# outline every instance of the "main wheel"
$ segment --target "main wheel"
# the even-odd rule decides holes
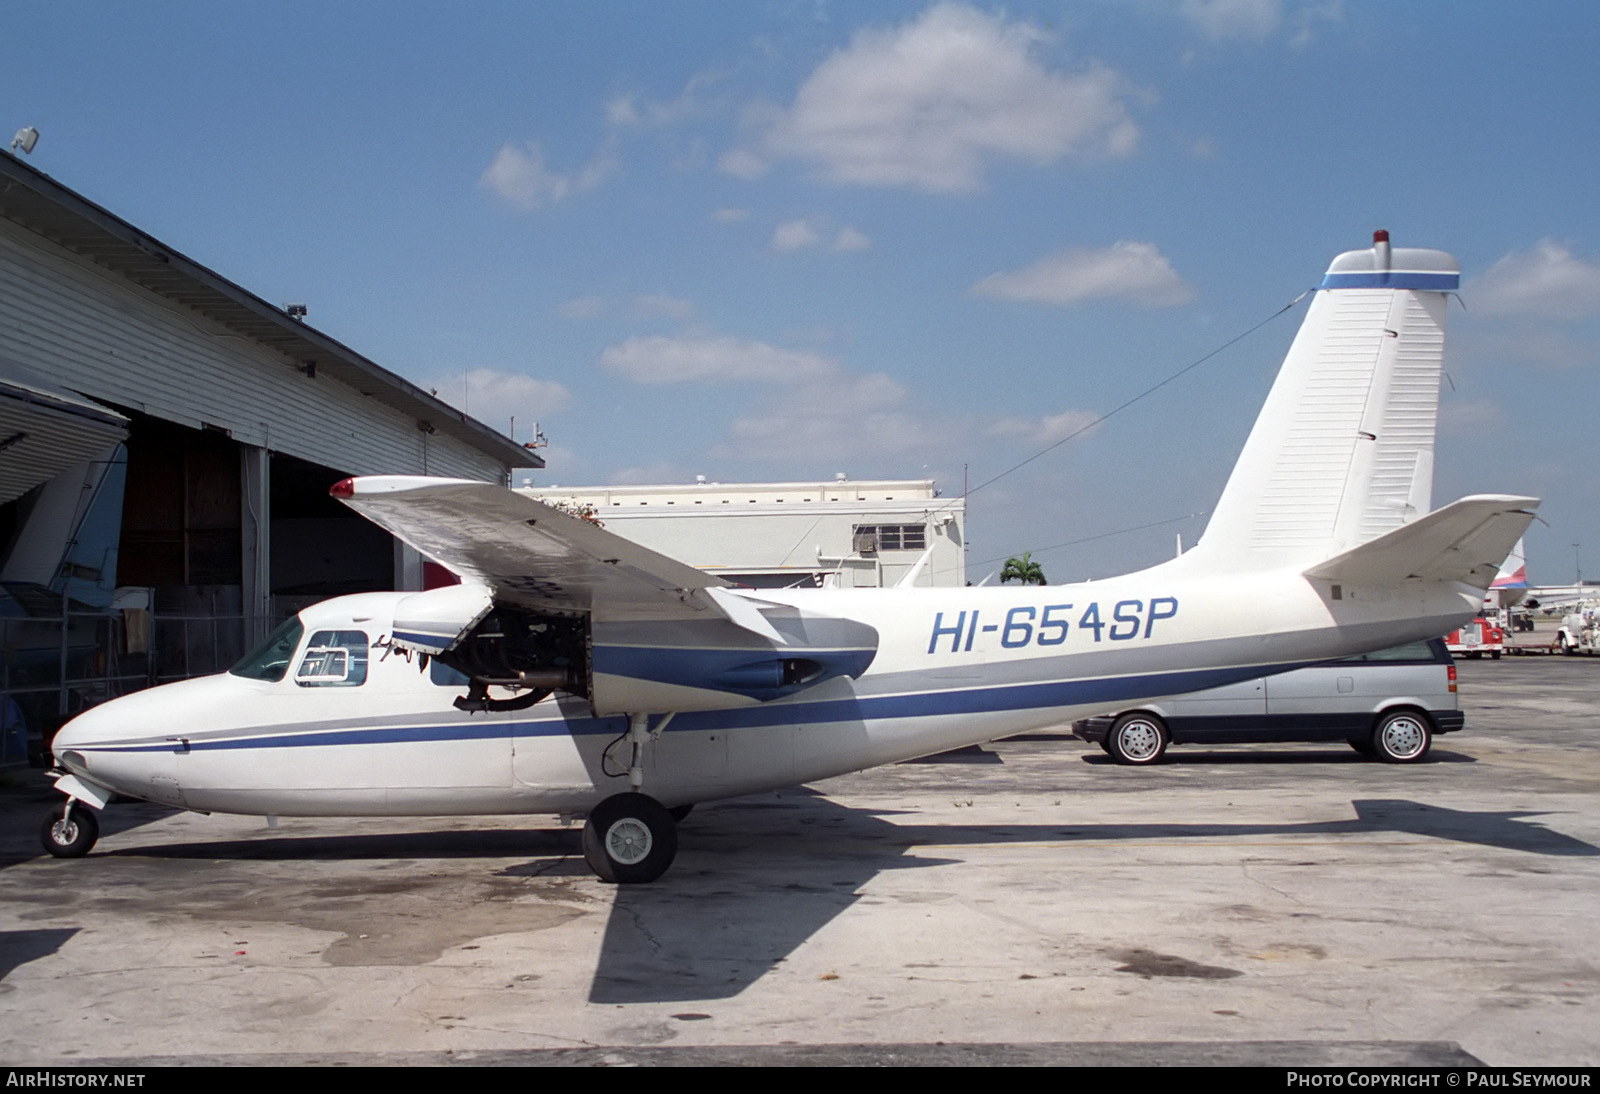
[[[94,810],[70,801],[63,810],[54,810],[45,818],[41,831],[41,840],[45,850],[55,857],[64,858],[79,857],[87,854],[97,841],[99,833],[98,823]]]
[[[604,799],[590,814],[583,831],[583,845],[586,861],[595,874],[605,881],[622,884],[648,883],[659,877],[672,864],[677,848],[676,825],[667,810],[652,798],[642,794],[629,792]]]
[[[1107,752],[1120,763],[1132,765],[1147,765],[1159,762],[1163,756],[1169,739],[1165,725],[1158,716],[1136,712],[1121,716],[1114,724],[1107,738]]]
[[[1411,711],[1398,711],[1384,715],[1378,721],[1371,737],[1373,753],[1378,759],[1392,763],[1410,763],[1419,761],[1425,757],[1430,748],[1432,732],[1428,719],[1422,714]]]

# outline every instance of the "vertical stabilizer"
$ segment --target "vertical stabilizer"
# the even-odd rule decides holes
[[[1387,232],[1377,232],[1372,248],[1338,255],[1326,273],[1203,536],[1191,555],[1211,566],[1232,569],[1309,562],[1339,553],[1397,528],[1429,511],[1447,294],[1459,286],[1457,260],[1441,251],[1390,247]]]

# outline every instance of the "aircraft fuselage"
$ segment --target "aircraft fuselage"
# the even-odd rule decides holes
[[[1475,606],[1478,593],[1430,586],[1370,602],[1345,589],[1337,602],[1297,572],[1188,579],[1171,564],[1126,577],[1072,586],[762,592],[761,599],[863,624],[877,634],[877,650],[860,676],[839,675],[784,697],[760,701],[682,676],[678,711],[645,752],[643,789],[668,807],[804,782],[1067,722],[1137,700],[1190,691],[1434,634]],[[397,593],[339,597],[301,612],[302,633],[276,681],[223,673],[137,693],[89,711],[63,729],[53,745],[60,764],[80,778],[118,793],[205,812],[289,815],[432,815],[498,813],[582,813],[628,785],[627,716],[597,716],[587,699],[560,692],[524,710],[465,712],[453,705],[465,682],[439,663],[390,644]],[[648,644],[657,629],[616,622],[595,626],[593,663],[632,669],[645,692],[660,694],[659,665],[674,671],[682,653],[701,665],[718,652]],[[343,673],[319,674],[331,641],[350,648]],[[610,694],[624,692],[634,677],[618,677]],[[752,652],[743,646],[723,652],[735,660]]]

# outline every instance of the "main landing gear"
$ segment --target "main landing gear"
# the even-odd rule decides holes
[[[668,810],[652,798],[642,793],[627,792],[604,799],[591,813],[583,830],[583,849],[588,866],[604,881],[622,884],[639,884],[655,880],[671,865],[677,850],[676,824]]]
[[[621,884],[642,884],[655,880],[670,867],[677,850],[676,823],[688,815],[691,805],[668,809],[641,791],[644,779],[643,754],[645,747],[658,739],[674,715],[667,713],[651,730],[648,713],[630,715],[628,732],[613,744],[627,743],[632,747],[627,773],[631,789],[602,800],[591,812],[584,826],[582,842],[586,863],[601,880]]]
[[[48,853],[59,858],[79,857],[87,854],[97,841],[99,833],[98,822],[94,810],[70,798],[61,810],[53,810],[46,816],[41,831],[41,842]]]

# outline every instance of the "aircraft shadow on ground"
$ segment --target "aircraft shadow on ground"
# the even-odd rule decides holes
[[[883,872],[952,864],[948,848],[1015,843],[1054,843],[1069,857],[1072,844],[1259,837],[1314,838],[1403,834],[1553,857],[1600,856],[1600,848],[1532,821],[1539,813],[1519,811],[1465,811],[1404,799],[1356,799],[1349,819],[1291,823],[918,824],[905,812],[850,808],[813,792],[803,790],[700,807],[680,829],[680,856],[671,871],[656,885],[615,888],[588,998],[597,1003],[708,1001],[736,996],[796,953],[808,939],[868,894],[871,882]],[[494,877],[585,878],[577,829],[519,828],[331,835],[272,835],[201,843],[189,842],[120,849],[93,856],[126,863],[140,859],[220,862],[415,859],[511,859],[516,864],[497,870]],[[43,955],[61,940],[22,932],[4,941],[0,956],[14,965]]]
[[[10,930],[0,930],[0,982],[19,966],[54,954],[79,931],[78,927]]]
[[[540,860],[577,857],[570,870],[553,868],[536,871],[545,876],[567,873],[586,875],[590,873],[582,860],[578,829],[519,828],[317,836],[274,834],[266,828],[255,838],[121,848],[103,853],[108,857],[242,861],[292,861],[297,860],[346,861],[406,858],[468,859],[540,856]]]
[[[1176,823],[1057,825],[924,825],[891,823],[883,814],[852,810],[822,798],[762,809],[735,802],[706,810],[698,831],[691,820],[677,864],[661,885],[618,889],[589,995],[593,1003],[676,1002],[729,998],[756,982],[862,896],[862,888],[882,871],[949,864],[951,859],[908,854],[920,847],[1039,842],[1063,843],[1274,836],[1311,837],[1408,834],[1549,856],[1596,856],[1600,849],[1526,819],[1536,813],[1456,810],[1402,799],[1353,800],[1354,819],[1307,823]]]

